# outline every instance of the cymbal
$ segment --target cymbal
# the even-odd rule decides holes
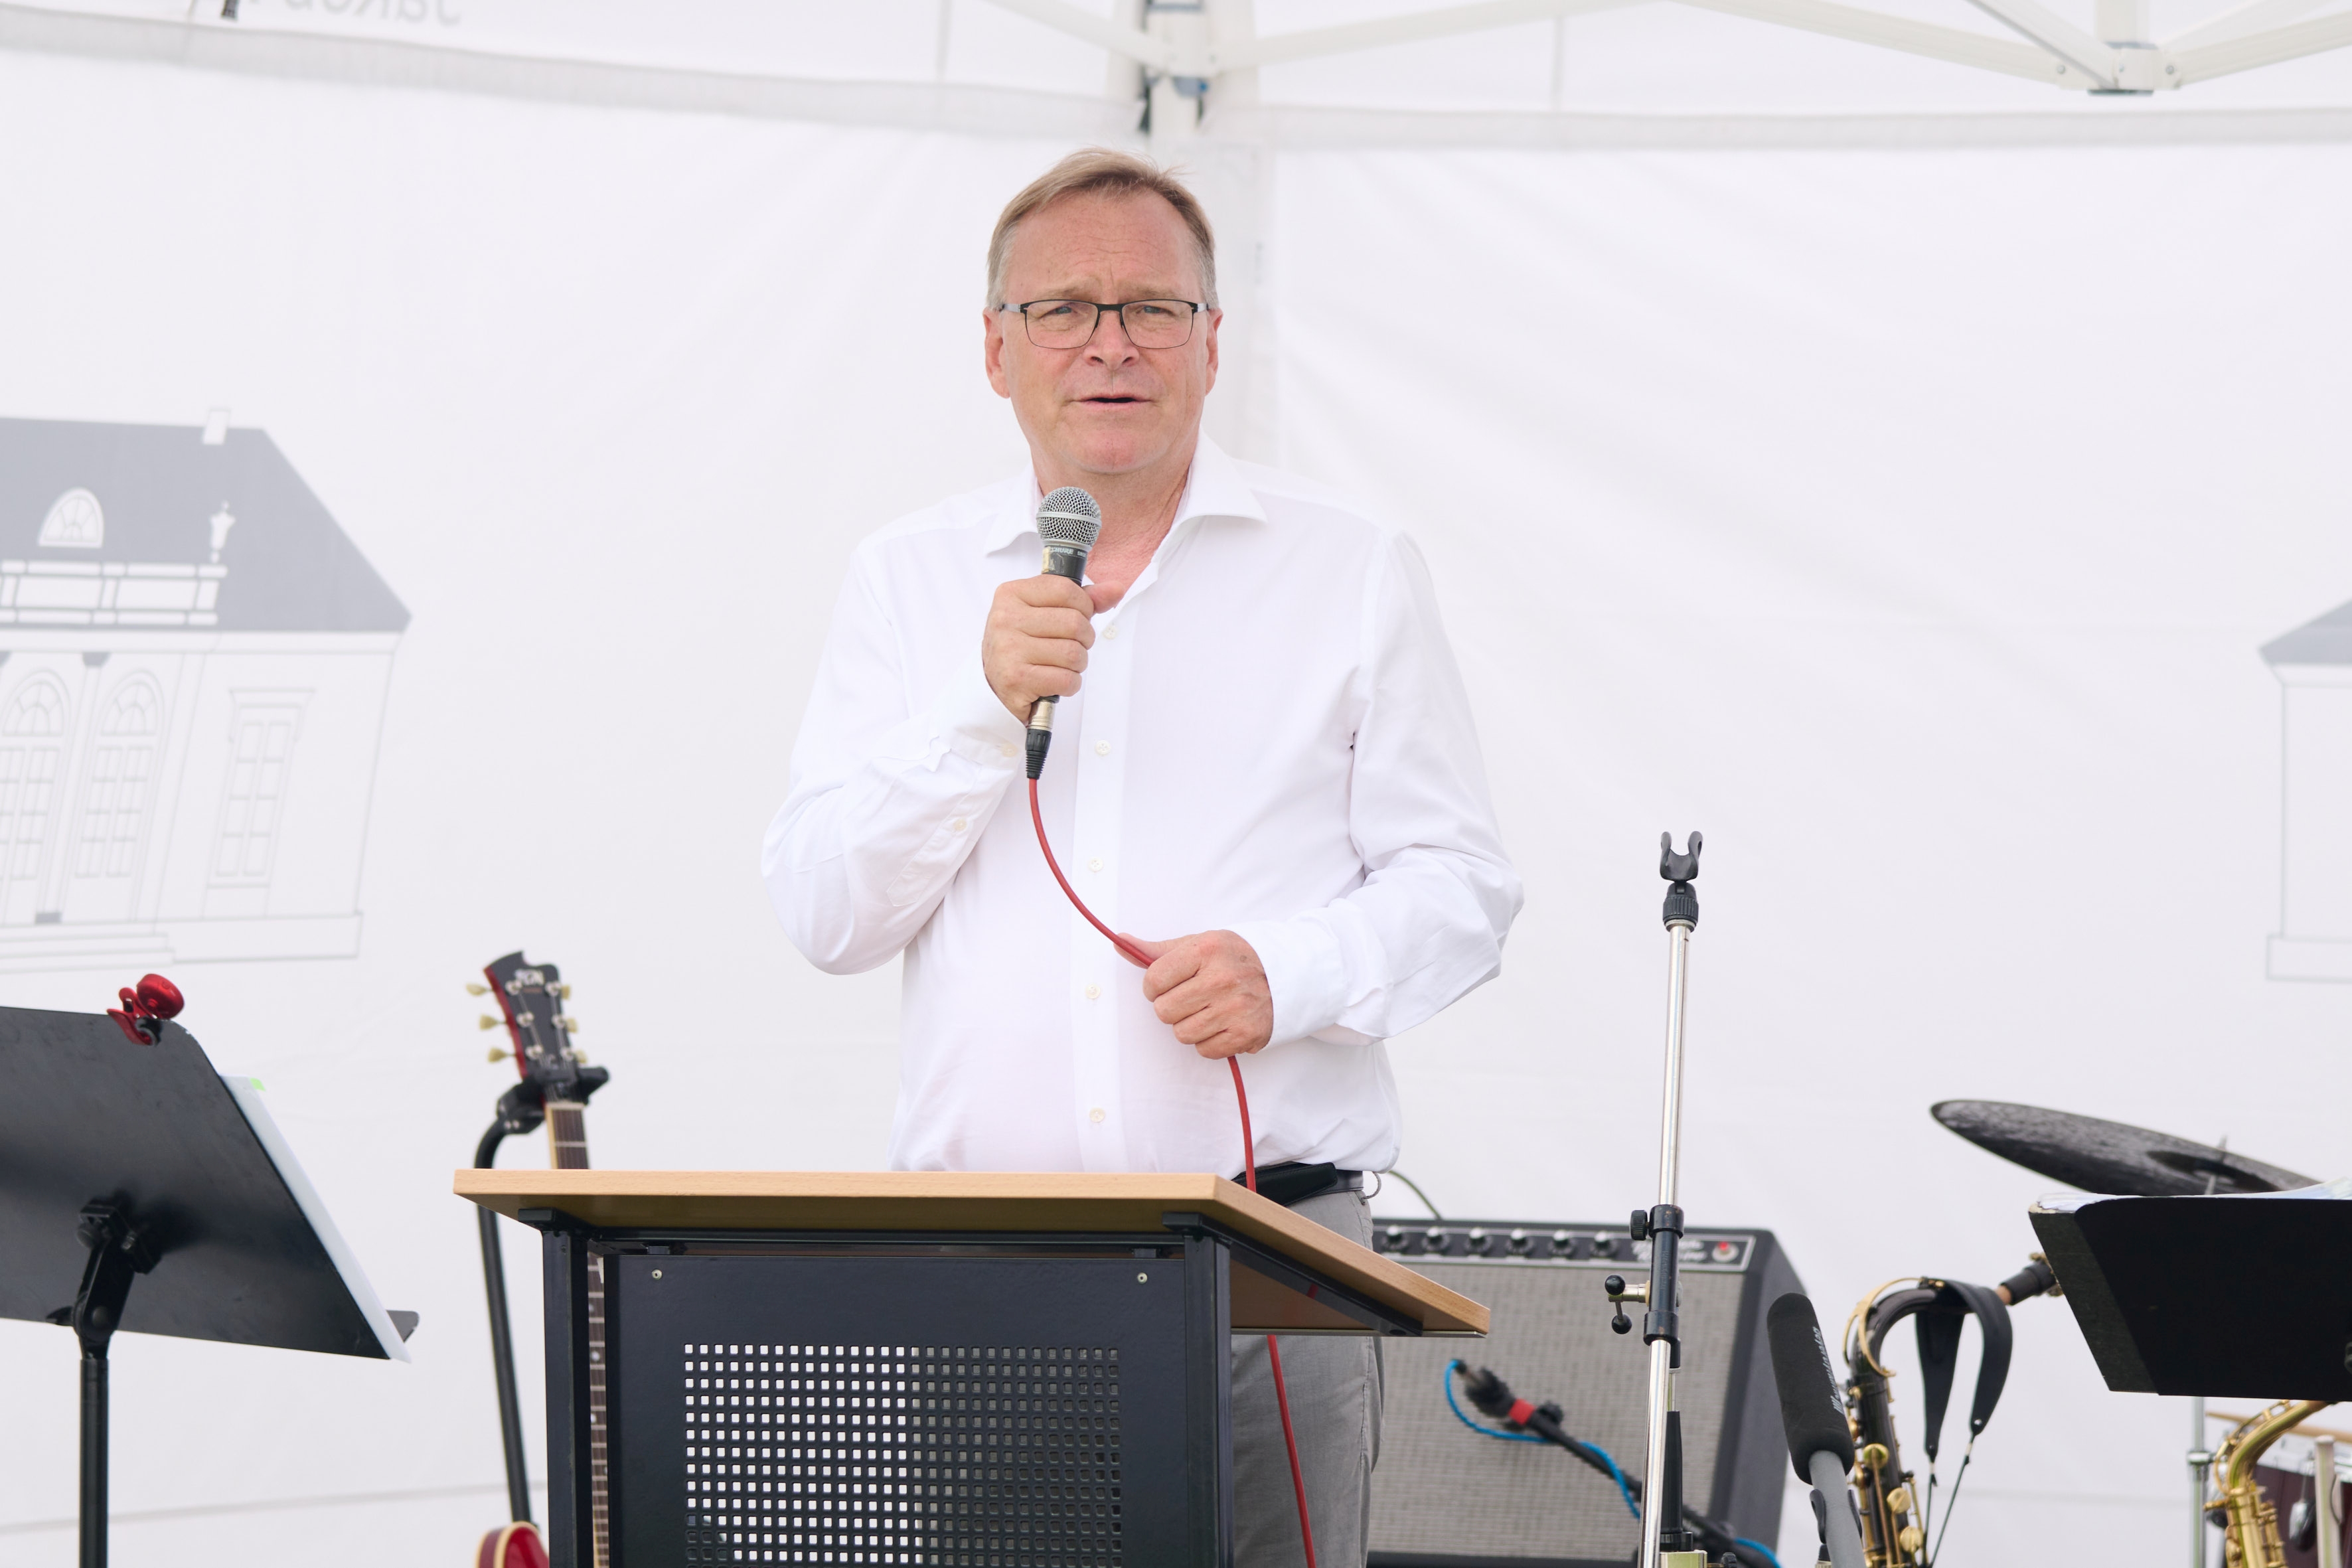
[[[2279,1191],[2315,1184],[2314,1178],[2168,1134],[2068,1112],[2007,1102],[1949,1100],[1933,1105],[1931,1112],[1939,1122],[1974,1143],[2042,1175],[2090,1193],[2116,1195],[2156,1196]]]

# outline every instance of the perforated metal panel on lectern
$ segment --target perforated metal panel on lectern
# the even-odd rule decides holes
[[[749,1563],[928,1565],[931,1568],[1222,1568],[1231,1561],[1230,1334],[1234,1331],[1477,1334],[1486,1321],[1477,1304],[1213,1176],[841,1176],[467,1171],[458,1191],[543,1230],[549,1288],[551,1554],[556,1568],[588,1568],[587,1254],[604,1253],[611,1568]]]

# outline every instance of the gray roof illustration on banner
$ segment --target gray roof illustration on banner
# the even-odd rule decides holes
[[[2352,603],[2347,603],[2262,647],[2261,655],[2270,665],[2352,665]]]
[[[10,574],[48,578],[56,586],[38,596],[41,606],[5,617],[21,624],[213,626],[222,631],[400,632],[410,615],[267,434],[258,430],[0,418],[0,552]],[[93,587],[91,578],[124,581]]]

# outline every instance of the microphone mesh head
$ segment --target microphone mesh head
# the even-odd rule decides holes
[[[1063,486],[1043,498],[1036,520],[1042,544],[1047,548],[1058,547],[1089,552],[1099,533],[1101,520],[1098,505],[1088,492],[1077,487]]]

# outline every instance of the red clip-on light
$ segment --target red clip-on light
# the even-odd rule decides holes
[[[107,1016],[115,1021],[131,1043],[152,1047],[160,1041],[164,1022],[177,1016],[184,1009],[184,997],[172,981],[152,973],[142,978],[135,989],[127,986],[120,991],[121,1007],[108,1009]]]

